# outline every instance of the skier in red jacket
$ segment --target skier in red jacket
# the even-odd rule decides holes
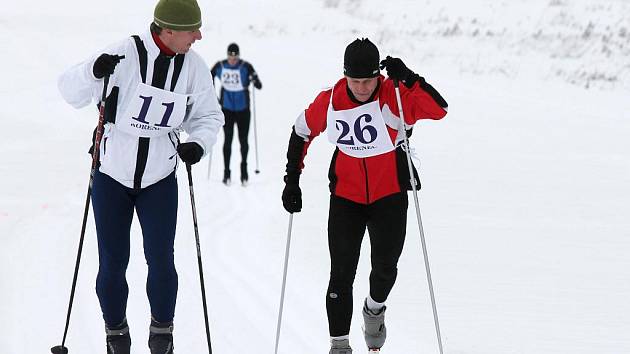
[[[384,343],[386,334],[384,322],[385,302],[394,284],[397,273],[397,263],[404,244],[408,203],[407,190],[411,190],[409,173],[403,146],[404,134],[410,135],[413,124],[420,119],[441,119],[447,114],[447,104],[440,94],[420,76],[407,68],[401,59],[389,57],[380,62],[378,48],[367,39],[357,39],[347,46],[344,56],[344,76],[332,88],[321,92],[295,122],[288,146],[285,185],[282,196],[283,206],[290,213],[301,211],[302,204],[299,180],[305,155],[312,140],[325,130],[330,142],[336,145],[329,169],[330,188],[331,192],[328,225],[328,239],[331,263],[330,279],[326,296],[326,304],[331,340],[330,354],[350,354],[349,335],[353,304],[352,291],[363,236],[367,226],[371,245],[371,257],[370,292],[363,303],[364,333],[367,346],[371,349],[380,349]],[[400,90],[406,128],[402,130],[393,79],[402,83]],[[387,70],[388,79],[381,75],[379,68]]]

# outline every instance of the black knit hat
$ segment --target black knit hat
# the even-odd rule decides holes
[[[380,61],[378,49],[369,39],[364,38],[362,39],[357,39],[348,45],[345,50],[344,59],[344,75],[354,78],[370,78],[378,76],[380,72],[379,67],[379,63]]]
[[[235,43],[232,43],[228,45],[227,50],[227,54],[230,55],[234,56],[238,56],[240,52],[239,50],[239,46]]]

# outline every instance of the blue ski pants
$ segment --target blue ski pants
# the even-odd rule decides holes
[[[174,262],[174,240],[176,228],[178,197],[177,184],[174,172],[159,182],[139,190],[126,187],[107,175],[96,170],[94,177],[92,195],[92,200],[98,240],[99,268],[96,283],[96,289],[106,326],[114,326],[119,324],[125,319],[128,294],[128,286],[125,275],[130,255],[130,230],[135,209],[142,230],[144,254],[148,267],[146,290],[150,305],[152,317],[159,322],[169,322],[173,320],[177,293],[178,280]]]

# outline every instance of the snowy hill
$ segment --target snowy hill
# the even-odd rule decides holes
[[[628,87],[630,68],[627,58],[630,54],[630,4],[624,1],[562,0],[515,1],[479,0],[468,3],[461,1],[400,1],[388,6],[379,6],[383,2],[372,0],[357,1],[329,0],[324,2],[327,7],[340,10],[347,16],[360,22],[342,26],[343,31],[358,33],[366,20],[374,22],[374,33],[380,44],[391,46],[402,53],[415,52],[422,61],[447,61],[461,72],[483,75],[494,74],[512,79],[533,75],[545,79],[558,77],[563,81],[585,87]]]
[[[320,90],[340,78],[344,47],[355,38],[366,36],[376,41],[382,54],[398,56],[441,91],[451,106],[445,121],[420,123],[411,140],[421,161],[420,205],[426,234],[445,348],[448,354],[630,354],[630,273],[630,226],[625,205],[630,198],[630,106],[628,102],[630,71],[630,3],[621,0],[447,1],[426,0],[381,2],[373,0],[239,1],[202,2],[204,39],[193,47],[211,63],[224,57],[227,44],[236,40],[244,58],[255,64],[265,88],[256,94],[261,175],[253,176],[250,187],[224,187],[220,182],[222,163],[220,148],[214,149],[209,180],[207,158],[193,168],[214,353],[273,352],[288,217],[280,202],[286,147],[292,122]],[[147,28],[155,2],[113,0],[106,3],[60,0],[53,7],[40,1],[8,3],[0,14],[0,44],[6,51],[0,70],[6,84],[0,90],[0,152],[0,234],[5,242],[0,251],[0,336],[3,340],[2,354],[45,353],[61,339],[89,172],[88,146],[97,115],[93,108],[76,111],[62,101],[55,84],[60,72],[110,43]],[[332,147],[322,138],[312,144],[303,177],[304,210],[295,216],[280,353],[327,353],[328,343],[324,298],[328,273],[326,230],[328,195],[326,175]],[[400,262],[399,279],[388,301],[388,340],[383,353],[438,353],[413,207],[410,206],[407,244]],[[190,205],[184,170],[179,170],[180,203],[176,255],[180,286],[176,316],[175,345],[177,354],[206,352]],[[90,216],[68,343],[71,353],[104,352],[103,324],[93,286],[98,264],[93,220]],[[134,223],[128,280],[130,287],[128,314],[135,354],[147,353],[148,306],[144,289],[146,273],[138,224]],[[367,294],[369,244],[365,243],[355,285],[355,300]],[[356,351],[361,353],[360,312],[357,304],[350,338]],[[255,165],[253,148],[248,163]]]

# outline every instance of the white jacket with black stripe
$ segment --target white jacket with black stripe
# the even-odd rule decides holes
[[[110,77],[106,105],[106,123],[100,147],[100,171],[108,175],[129,188],[144,188],[166,177],[177,168],[176,148],[179,143],[179,131],[184,130],[188,135],[187,142],[197,142],[203,149],[205,154],[209,152],[216,141],[217,134],[224,123],[224,117],[216,96],[209,68],[200,56],[191,49],[185,54],[179,75],[172,92],[187,95],[188,99],[184,120],[180,127],[169,134],[150,138],[139,138],[115,128],[115,116],[124,114],[131,96],[142,79],[138,48],[134,39],[130,37],[105,49],[103,53],[126,56],[116,67],[114,74]],[[58,87],[64,99],[75,108],[80,108],[100,101],[103,88],[103,80],[94,78],[93,65],[98,55],[91,58],[66,70],[58,79]],[[146,50],[146,84],[151,85],[154,77],[167,74],[163,89],[170,91],[173,84],[174,58],[170,59],[167,71],[165,65],[156,69],[155,64],[160,52],[149,31],[139,36]]]

